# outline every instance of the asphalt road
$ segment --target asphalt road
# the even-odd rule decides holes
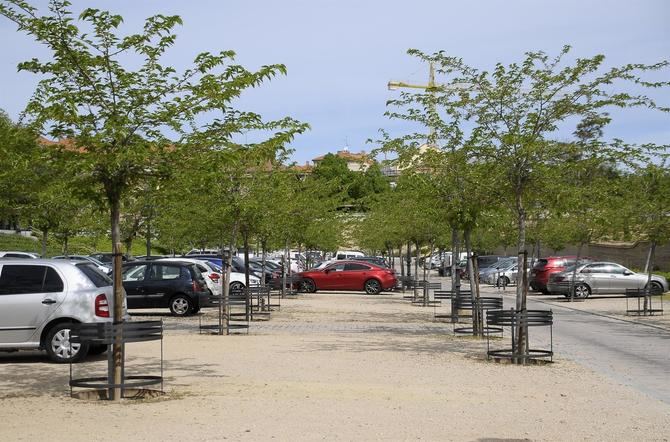
[[[552,309],[554,313],[553,341],[555,354],[571,359],[622,384],[629,386],[654,398],[670,404],[670,331],[647,325],[573,309],[569,307],[546,302],[528,297],[528,309]],[[548,334],[535,328],[529,332],[532,348],[534,341],[542,345],[548,344]],[[505,295],[505,305],[513,305],[513,296]]]

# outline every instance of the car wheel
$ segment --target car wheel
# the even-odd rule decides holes
[[[174,316],[185,316],[191,313],[194,307],[191,299],[184,295],[177,295],[170,300],[169,306],[170,310]]]
[[[315,282],[311,279],[307,278],[302,281],[301,286],[302,291],[306,292],[307,293],[315,293],[317,290]]]
[[[585,284],[581,283],[578,283],[574,288],[574,297],[576,298],[585,299],[589,297],[591,293],[591,290],[589,286]]]
[[[379,294],[381,291],[381,284],[375,279],[370,279],[365,282],[364,286],[366,294],[374,294],[372,295]]]
[[[663,288],[661,284],[659,282],[655,281],[651,281],[651,287],[649,291],[651,295],[659,295],[663,293]]]
[[[234,281],[236,282],[232,282],[229,286],[230,292],[241,292],[244,290],[245,286],[244,284],[238,281]]]
[[[76,362],[85,357],[88,352],[88,345],[80,343],[70,343],[71,323],[58,323],[51,328],[47,334],[45,340],[45,348],[49,357],[53,362],[62,363]]]
[[[509,285],[510,283],[510,281],[508,277],[504,276],[500,276],[497,281],[496,286],[499,287],[504,287]]]

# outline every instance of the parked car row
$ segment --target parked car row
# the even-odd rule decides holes
[[[626,294],[627,290],[640,291],[648,290],[654,294],[664,293],[669,290],[668,281],[661,275],[652,275],[650,282],[648,275],[634,272],[619,264],[610,262],[598,262],[589,257],[563,256],[551,256],[536,260],[529,273],[529,284],[531,288],[544,294],[563,295],[567,297],[586,298],[593,294]],[[516,257],[507,257],[487,267],[480,269],[479,276],[480,282],[498,286],[502,286],[516,283],[519,268]]]

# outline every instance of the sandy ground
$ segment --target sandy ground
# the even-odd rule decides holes
[[[447,440],[470,441],[511,440],[670,440],[670,406],[616,383],[558,356],[551,365],[521,367],[485,361],[486,342],[453,336],[450,324],[434,322],[432,308],[413,307],[399,294],[375,296],[319,293],[283,300],[281,310],[273,312],[271,321],[253,324],[249,335],[229,336],[198,335],[196,317],[178,320],[165,316],[170,325],[164,339],[166,395],[160,399],[128,400],[118,403],[72,399],[68,393],[68,366],[49,364],[41,354],[27,353],[0,354],[0,441],[29,440],[200,440]],[[129,344],[127,370],[139,374],[157,374],[160,343]],[[104,358],[73,366],[78,376],[88,375],[104,367]],[[207,320],[214,321],[214,312],[206,312]]]

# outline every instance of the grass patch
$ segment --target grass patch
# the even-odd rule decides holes
[[[77,236],[69,239],[68,244],[68,254],[75,254],[88,255],[96,252],[111,252],[111,239],[104,237]],[[0,250],[7,251],[20,251],[42,254],[42,242],[41,238],[35,237],[27,237],[19,235],[9,234],[0,234]],[[63,244],[54,237],[50,237],[47,242],[47,251],[46,256],[50,257],[64,254]],[[132,255],[134,256],[146,254],[146,247],[144,241],[134,241],[132,249]],[[152,254],[168,254],[167,250],[159,245],[152,246]]]

